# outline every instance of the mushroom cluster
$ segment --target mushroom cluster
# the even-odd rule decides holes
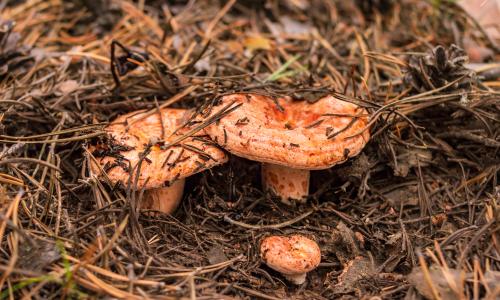
[[[190,129],[185,125],[189,112],[183,109],[163,109],[158,113],[133,112],[118,118],[106,128],[112,144],[101,144],[90,148],[96,159],[90,167],[95,174],[108,177],[112,182],[120,182],[126,186],[130,184],[137,191],[146,190],[140,208],[159,210],[166,213],[174,211],[182,196],[184,178],[227,161],[227,156],[218,146],[238,156],[261,162],[263,188],[278,196],[283,203],[305,202],[309,193],[310,170],[326,169],[343,162],[360,152],[369,139],[368,118],[366,110],[352,103],[340,100],[331,95],[319,99],[313,103],[293,100],[289,97],[275,99],[263,95],[243,93],[223,96],[217,105],[224,108],[233,105],[239,106],[200,133],[212,139],[191,136],[173,145],[168,144]],[[209,118],[218,112],[214,108]]]
[[[330,95],[311,103],[304,101],[295,101],[288,97],[275,99],[258,94],[233,94],[222,97],[216,106],[229,107],[235,104],[239,107],[231,111],[197,135],[189,135],[188,111],[181,109],[162,109],[157,113],[135,112],[119,117],[105,129],[108,133],[108,141],[89,148],[95,158],[91,162],[91,171],[115,183],[119,182],[137,191],[146,190],[139,207],[169,213],[174,211],[181,200],[186,177],[226,162],[228,157],[220,147],[235,155],[262,163],[262,180],[264,188],[271,191],[287,204],[306,201],[309,191],[310,170],[326,169],[343,162],[360,152],[369,139],[368,116],[366,110],[354,104],[340,100]],[[320,248],[312,239],[299,235],[285,236],[269,236],[260,243],[260,257],[269,267],[280,272],[293,283],[301,284],[305,281],[306,273],[316,268],[321,260]],[[218,112],[215,108],[207,117],[212,119]]]
[[[219,106],[224,107],[234,102],[241,106],[205,130],[214,141],[232,154],[252,160],[262,162],[262,181],[264,188],[273,192],[286,204],[291,204],[292,201],[305,202],[309,192],[310,170],[326,169],[343,162],[349,158],[358,155],[369,139],[369,131],[365,129],[369,121],[366,110],[354,104],[340,100],[330,95],[311,103],[304,101],[295,101],[289,97],[274,99],[266,96],[254,94],[233,94],[222,97]]]

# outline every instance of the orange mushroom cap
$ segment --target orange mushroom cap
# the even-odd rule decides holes
[[[314,269],[320,264],[321,258],[321,254],[320,249],[316,242],[302,235],[292,235],[290,236],[271,236],[266,238],[261,242],[260,249],[260,255],[264,262],[271,268],[283,274],[296,283],[301,284],[305,278],[304,274]],[[294,278],[297,278],[297,274],[300,281],[295,281]]]
[[[158,112],[145,117],[145,112],[133,112],[119,117],[105,128],[113,142],[126,148],[116,153],[123,158],[118,160],[117,155],[99,156],[96,150],[109,148],[109,145],[99,145],[88,148],[95,154],[99,168],[95,163],[91,164],[92,171],[99,175],[102,168],[113,183],[119,181],[126,185],[131,175],[133,184],[137,173],[136,167],[141,159],[141,155],[152,141],[156,141],[142,162],[137,183],[137,188],[143,188],[147,189],[160,187],[191,175],[227,161],[227,155],[210,141],[196,136],[190,137],[173,146],[162,150],[161,143],[167,144],[174,139],[180,137],[186,129],[179,130],[179,132],[174,133],[183,123],[187,116],[187,110],[167,108],[161,110],[161,120]],[[128,170],[129,162],[133,170]]]
[[[369,130],[363,130],[368,123],[368,114],[364,109],[354,104],[337,99],[331,95],[324,97],[312,104],[305,101],[293,101],[290,97],[275,99],[265,96],[253,94],[233,94],[222,97],[221,107],[234,102],[242,105],[224,117],[219,122],[208,127],[206,131],[216,142],[235,155],[257,161],[286,166],[291,168],[311,170],[328,168],[358,154],[369,140]]]

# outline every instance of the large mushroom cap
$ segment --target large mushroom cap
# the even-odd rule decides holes
[[[208,127],[206,132],[216,141],[231,153],[253,160],[286,166],[298,169],[326,169],[349,158],[358,154],[370,138],[368,130],[362,131],[368,123],[368,116],[366,110],[354,104],[336,99],[332,96],[327,96],[311,104],[304,101],[294,101],[289,98],[273,99],[265,96],[253,94],[232,94],[222,98],[221,108],[233,102],[242,105],[223,118],[217,123]],[[356,133],[361,133],[352,137]]]
[[[260,251],[261,256],[264,262],[271,268],[286,275],[295,275],[304,274],[314,269],[319,265],[321,258],[321,254],[320,249],[316,242],[308,238],[301,235],[292,235],[290,236],[271,236],[266,238],[261,242]]]
[[[108,143],[89,148],[100,166],[92,165],[92,171],[99,175],[102,168],[113,183],[119,181],[126,185],[130,176],[133,184],[137,173],[137,166],[148,144],[154,144],[142,162],[137,183],[137,188],[152,188],[161,187],[174,181],[191,175],[227,161],[227,155],[208,139],[198,136],[190,137],[175,145],[162,150],[162,146],[167,144],[187,131],[187,128],[174,133],[183,123],[187,115],[187,111],[183,109],[169,109],[161,109],[161,120],[159,112],[146,116],[144,112],[134,112],[119,117],[105,129],[109,135]],[[129,169],[129,162],[132,169]]]

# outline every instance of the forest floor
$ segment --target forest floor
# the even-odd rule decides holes
[[[500,190],[499,186],[500,154],[500,44],[458,4],[448,1],[387,0],[353,1],[302,0],[264,1],[146,1],[30,0],[0,7],[0,299],[112,298],[199,299],[418,299],[422,297],[442,299],[495,299],[500,296]],[[310,102],[328,93],[363,106],[369,111],[371,139],[360,155],[330,169],[312,172],[310,197],[305,205],[287,206],[261,188],[259,163],[232,156],[228,163],[188,178],[182,204],[172,216],[138,213],[127,189],[104,182],[89,172],[89,152],[85,148],[103,136],[105,124],[122,114],[141,109],[150,110],[165,107],[202,108],[221,95],[237,92],[260,92],[274,97],[287,96]],[[303,285],[295,286],[261,262],[258,249],[263,236],[301,233],[314,239],[321,247],[322,261]]]

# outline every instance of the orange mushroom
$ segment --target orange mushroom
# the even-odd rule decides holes
[[[317,267],[321,260],[321,252],[319,247],[316,242],[302,235],[293,235],[289,236],[271,236],[262,240],[260,247],[260,254],[263,261],[271,268],[281,273],[294,284],[301,284],[305,282],[306,274]]]
[[[340,100],[332,96],[326,96],[311,104],[304,101],[293,101],[290,97],[275,99],[257,94],[234,94],[222,97],[220,105],[224,106],[234,102],[241,106],[206,129],[207,133],[220,145],[231,153],[248,159],[262,162],[262,178],[264,187],[279,196],[284,203],[291,204],[290,199],[304,203],[309,192],[310,170],[326,169],[345,161],[350,157],[357,155],[369,140],[369,132],[365,128],[368,122],[368,116],[366,110],[354,104]]]
[[[91,171],[95,174],[103,176],[102,169],[112,182],[121,182],[126,187],[130,179],[132,186],[138,190],[144,189],[145,191],[142,202],[138,205],[142,209],[152,209],[167,213],[174,212],[182,197],[185,179],[189,176],[227,161],[227,155],[210,140],[199,136],[191,136],[172,146],[165,147],[170,142],[182,135],[188,128],[179,129],[187,116],[187,109],[161,109],[161,120],[159,112],[148,116],[143,112],[133,112],[119,117],[105,129],[108,133],[111,143],[97,145],[89,149],[97,159],[91,163]],[[140,172],[136,171],[140,165]]]

